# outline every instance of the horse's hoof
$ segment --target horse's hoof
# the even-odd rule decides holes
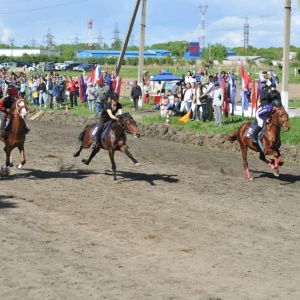
[[[18,164],[17,167],[17,169],[22,169],[23,167],[23,165],[22,164]]]
[[[82,158],[82,162],[87,165],[89,164],[88,161],[89,160],[83,159]]]
[[[141,164],[137,162],[133,165],[137,166],[141,166]]]
[[[9,166],[12,167],[13,167],[13,163],[11,162]]]
[[[273,173],[275,177],[279,177],[280,176],[279,173],[274,173],[276,172]]]
[[[78,157],[80,155],[77,153],[73,153],[73,157]]]
[[[249,179],[249,181],[253,181],[253,177],[247,178]]]

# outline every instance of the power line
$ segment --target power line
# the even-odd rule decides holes
[[[4,12],[0,12],[0,15],[10,14],[21,13],[32,11],[41,10],[46,9],[53,8],[61,6],[64,6],[77,3],[83,2],[87,2],[89,0],[81,0],[77,1],[71,2],[60,4],[44,7],[37,8],[31,9],[25,9],[17,11]]]

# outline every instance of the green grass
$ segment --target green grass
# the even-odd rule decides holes
[[[289,101],[289,107],[300,108],[300,100],[292,100],[294,101]]]

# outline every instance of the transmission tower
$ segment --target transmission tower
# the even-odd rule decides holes
[[[200,48],[204,48],[205,46],[205,14],[208,7],[207,3],[206,5],[199,5],[199,6],[201,13],[202,17],[201,15],[201,37]]]
[[[99,49],[102,49],[103,47],[103,38],[101,32],[101,30],[99,30],[98,39],[97,37]]]
[[[245,21],[244,28],[244,51],[247,51],[249,44],[249,27],[248,20],[247,16]]]
[[[89,35],[88,48],[91,49],[92,49],[92,35],[93,21],[94,20],[90,19],[88,21],[88,29]]]
[[[15,47],[14,46],[14,43],[15,39],[13,38],[9,38],[9,40],[11,48]]]
[[[50,55],[50,50],[52,50],[54,44],[53,39],[54,36],[51,34],[50,27],[49,27],[47,35],[45,37],[47,38],[46,42],[48,50],[48,55]]]
[[[34,35],[31,41],[33,49],[34,48],[36,47],[36,41],[34,37]]]
[[[78,42],[79,38],[78,40],[78,35],[76,31],[75,39],[74,43],[75,47],[74,57],[76,58],[78,53]]]
[[[130,46],[134,46],[136,39],[135,40],[135,35],[131,35],[130,38]]]
[[[114,45],[117,49],[121,47],[121,41],[119,35],[120,32],[118,27],[118,23],[116,21],[115,27],[113,31],[113,40]]]

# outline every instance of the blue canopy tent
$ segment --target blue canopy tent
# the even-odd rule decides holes
[[[181,79],[181,78],[169,72],[162,72],[157,75],[151,78],[150,81],[180,81]]]

